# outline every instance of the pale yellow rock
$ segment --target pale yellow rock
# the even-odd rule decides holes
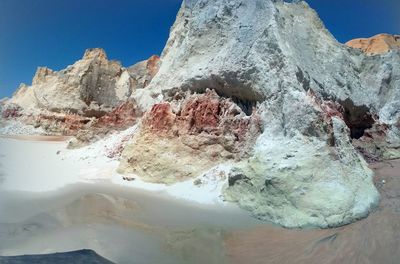
[[[123,152],[119,172],[125,174],[134,174],[140,176],[141,179],[148,182],[171,184],[195,178],[214,167],[222,162],[224,154],[227,154],[220,145],[211,145],[197,150],[184,144],[179,138],[170,138],[154,137],[150,135],[140,134],[135,137],[133,141],[126,146]]]

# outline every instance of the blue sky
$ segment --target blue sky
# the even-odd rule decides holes
[[[173,23],[181,2],[180,0],[28,0],[0,0],[0,97],[10,96],[21,82],[30,84],[37,66],[47,66],[58,71],[82,57],[84,49],[92,47],[101,47],[105,49],[109,58],[119,60],[126,66],[131,65],[154,54],[160,54],[168,37],[169,30]],[[381,32],[392,33],[400,33],[400,10],[400,0],[308,0],[309,4],[316,9],[327,27],[339,41],[344,42],[355,37],[367,37]]]

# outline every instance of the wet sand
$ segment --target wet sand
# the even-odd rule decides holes
[[[0,192],[0,255],[11,256],[30,254],[44,254],[82,249],[92,249],[102,256],[116,263],[228,263],[223,248],[223,234],[228,231],[261,224],[236,207],[224,206],[209,206],[189,204],[185,201],[172,199],[164,195],[99,183],[97,184],[75,184],[54,192],[39,193],[15,192]]]
[[[0,138],[12,139],[28,141],[35,141],[54,142],[61,142],[66,141],[72,138],[73,137],[67,136],[47,136],[45,135],[41,136],[21,135],[0,135]]]
[[[3,182],[0,186],[0,256],[15,256],[29,254],[47,254],[85,249],[90,249],[102,256],[116,263],[227,263],[223,245],[223,235],[226,231],[262,224],[235,206],[198,204],[171,197],[164,192],[154,192],[113,184],[105,177],[100,180],[81,182],[81,176],[92,172],[86,168],[96,168],[96,174],[101,173],[111,175],[107,171],[97,170],[103,161],[90,163],[86,160],[78,161],[67,159],[66,155],[56,154],[65,147],[65,142],[47,142],[33,141],[31,137],[29,141],[10,139],[0,139],[0,172],[3,176]]]
[[[230,262],[235,264],[254,263],[319,263],[347,263],[378,264],[400,263],[400,160],[392,161],[374,164],[370,167],[376,172],[375,183],[381,194],[381,202],[379,207],[367,218],[352,224],[339,228],[327,230],[315,230],[303,231],[289,230],[268,225],[229,233],[225,235],[225,246]]]

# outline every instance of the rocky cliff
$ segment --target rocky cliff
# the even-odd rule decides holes
[[[362,156],[356,150],[351,141],[366,137],[366,131],[383,122],[388,128],[383,132],[386,143],[392,141],[394,151],[397,147],[398,135],[399,72],[400,52],[396,51],[370,58],[357,50],[338,43],[326,29],[314,11],[303,0],[290,3],[279,1],[240,0],[226,1],[190,0],[183,2],[161,58],[162,64],[159,71],[146,90],[132,94],[143,111],[154,110],[153,105],[168,102],[186,102],[181,93],[204,94],[208,88],[214,90],[219,96],[230,99],[251,119],[256,112],[261,124],[260,135],[246,157],[235,159],[225,194],[226,199],[237,202],[256,216],[289,227],[319,226],[324,227],[345,224],[365,216],[378,201],[378,194],[372,182],[372,174]],[[129,164],[132,171],[146,177],[152,174],[148,169],[159,165],[158,159],[148,159],[145,166],[135,157],[137,152],[134,141],[124,152],[123,165]],[[163,156],[180,157],[182,150],[173,138],[162,137],[163,146],[174,145],[162,149]],[[220,162],[233,162],[224,152],[230,150],[220,142],[215,142],[222,149],[214,157]],[[202,136],[212,137],[210,124],[202,124]],[[186,153],[185,160],[192,152],[192,160],[198,160],[197,148],[189,145],[193,149]],[[176,170],[165,169],[167,177],[173,177]],[[147,148],[156,147],[157,141],[147,141]],[[190,133],[193,143],[201,137],[195,133]],[[142,133],[146,133],[146,126],[142,125]],[[180,165],[188,166],[186,161]]]
[[[288,2],[267,0],[184,0],[161,58],[155,57],[126,69],[118,63],[108,61],[103,50],[88,50],[82,60],[60,72],[54,72],[46,68],[39,68],[31,87],[22,86],[11,102],[26,109],[33,107],[56,111],[78,112],[80,117],[92,116],[111,107],[139,113],[135,119],[144,114],[137,132],[122,153],[120,172],[133,174],[147,181],[170,184],[198,177],[218,165],[224,164],[230,168],[224,193],[225,199],[237,203],[258,218],[289,227],[330,227],[346,224],[366,216],[380,200],[372,181],[373,174],[364,160],[400,157],[400,50],[390,47],[390,51],[373,56],[337,42],[326,29],[316,13],[303,1]],[[105,117],[115,123],[131,116],[119,113],[117,117]],[[127,100],[133,104],[129,107],[115,107]]]

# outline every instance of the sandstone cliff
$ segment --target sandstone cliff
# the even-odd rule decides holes
[[[362,38],[351,40],[346,43],[347,46],[358,49],[362,50],[365,54],[372,55],[383,54],[388,52],[392,50],[400,50],[400,35],[380,34],[369,38]]]

